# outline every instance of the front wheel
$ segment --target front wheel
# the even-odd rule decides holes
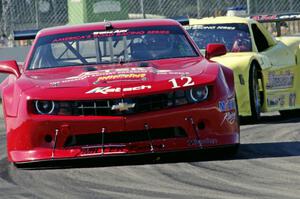
[[[262,96],[259,89],[259,81],[261,77],[258,66],[255,64],[253,64],[250,69],[249,80],[249,92],[250,98],[251,114],[252,120],[257,121],[259,121],[261,117],[260,115],[261,113]]]

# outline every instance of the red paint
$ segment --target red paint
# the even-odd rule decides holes
[[[227,101],[235,97],[232,71],[218,64],[205,60],[199,53],[199,57],[187,58],[180,58],[148,61],[149,67],[139,67],[137,63],[114,64],[105,66],[95,66],[97,71],[87,72],[84,66],[80,66],[33,70],[26,70],[27,64],[26,62],[24,71],[19,77],[18,72],[13,72],[17,78],[10,76],[3,87],[2,93],[7,136],[7,151],[9,160],[16,163],[44,160],[52,160],[52,154],[54,159],[77,158],[88,156],[100,156],[173,151],[201,148],[214,147],[239,143],[239,127],[237,121],[231,123],[226,120],[226,113],[219,110],[219,101]],[[179,80],[183,76],[187,76],[192,78],[194,85],[186,88],[202,85],[207,85],[211,87],[208,99],[200,103],[184,105],[177,107],[123,116],[74,116],[40,115],[34,113],[30,100],[81,100],[114,99],[126,98],[163,93],[173,91],[172,84],[169,80],[175,78]],[[106,143],[103,147],[101,144],[86,146],[75,146],[65,147],[66,140],[71,136],[93,134],[106,135],[116,132],[131,132],[145,130],[145,123],[151,129],[178,127],[185,131],[187,137],[177,137],[165,139],[156,139],[125,143]],[[48,35],[79,31],[97,30],[105,30],[104,23],[59,27],[42,30],[38,35],[36,40],[43,36]],[[129,21],[111,22],[114,28],[126,28],[140,26],[151,26],[180,25],[176,22],[171,20],[139,20],[135,21]],[[138,81],[129,78],[125,80],[121,78],[110,81],[99,81],[95,84],[99,77],[112,74],[133,74],[145,74],[145,78]],[[96,93],[85,93],[98,87],[118,88],[120,92]],[[11,68],[16,70],[15,63],[2,62]],[[56,130],[57,134],[55,150],[53,150]],[[204,123],[204,127],[198,128],[198,123]],[[133,88],[140,88],[144,85],[148,89],[130,89]],[[27,57],[31,56],[31,51]],[[196,45],[192,43],[197,50]],[[2,70],[2,72],[11,72]]]
[[[206,59],[210,59],[214,57],[219,56],[226,54],[226,48],[224,44],[208,44],[206,48],[206,53],[205,55]]]

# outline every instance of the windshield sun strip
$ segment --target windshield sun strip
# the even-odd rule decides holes
[[[156,58],[148,58],[137,60],[130,60],[129,53],[129,49],[133,43],[135,38],[128,39],[126,35],[118,38],[108,37],[105,39],[98,37],[92,38],[88,40],[94,40],[95,52],[95,62],[91,63],[87,60],[91,57],[81,54],[79,44],[80,41],[88,41],[81,39],[70,41],[63,41],[69,39],[63,39],[63,37],[52,37],[54,38],[51,43],[49,42],[43,45],[48,45],[58,42],[61,40],[64,42],[60,42],[66,47],[58,56],[55,56],[59,58],[55,61],[69,61],[70,63],[66,62],[60,65],[59,63],[41,67],[35,66],[38,62],[34,61],[36,51],[39,46],[37,45],[33,52],[33,55],[30,60],[28,69],[35,69],[57,67],[65,67],[73,61],[72,65],[80,65],[101,64],[120,63],[141,61],[154,60]],[[182,35],[184,39],[185,44],[185,48],[189,48],[189,53],[183,56],[189,57],[199,56],[198,52],[190,42],[188,38],[180,28],[173,26],[176,28],[174,33],[174,37],[177,35]],[[118,52],[114,52],[115,48],[113,47],[119,45],[124,49]],[[184,57],[182,56],[171,56],[167,57],[160,57],[156,59],[166,59],[174,57]],[[72,55],[73,53],[73,58],[66,55],[69,50]],[[104,56],[109,56],[110,60],[103,60]],[[152,27],[152,29],[158,29],[162,27],[166,29],[163,25],[160,27]],[[75,38],[76,35],[64,35]],[[140,37],[135,37],[140,39],[147,34],[145,34]],[[101,47],[99,43],[100,39],[102,43]],[[77,60],[81,62],[74,64]],[[84,32],[80,32],[78,33],[84,34]],[[81,38],[80,35],[76,37]],[[121,44],[117,43],[121,42]],[[34,65],[31,63],[35,63]]]

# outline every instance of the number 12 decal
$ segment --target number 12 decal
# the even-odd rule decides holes
[[[172,89],[178,88],[182,87],[193,86],[195,83],[191,77],[182,77],[179,79],[186,82],[181,85],[178,84],[183,82],[180,81],[180,82],[174,78],[169,80],[170,83],[171,81],[172,85]]]

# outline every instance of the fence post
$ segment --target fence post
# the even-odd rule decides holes
[[[247,13],[250,17],[250,0],[247,0]]]
[[[142,13],[144,20],[146,17],[146,15],[144,9],[144,0],[140,0],[141,13]]]
[[[35,2],[35,15],[36,25],[36,29],[40,28],[39,27],[39,12],[38,3],[40,2],[36,1]]]
[[[200,0],[197,0],[197,18],[200,18]]]
[[[3,18],[0,20],[3,20],[3,24],[0,25],[2,25],[1,29],[3,29],[3,34],[6,34],[6,36],[9,32],[9,28],[11,27],[8,27],[10,22],[10,18],[9,7],[10,2],[7,0],[2,0],[2,14],[1,18]]]

